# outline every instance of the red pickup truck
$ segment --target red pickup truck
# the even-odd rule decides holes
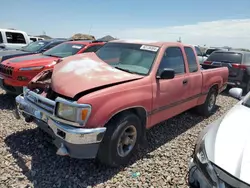
[[[79,54],[87,52],[94,52],[98,50],[102,45],[103,47],[104,42],[96,41],[69,41],[58,45],[42,53],[33,55],[28,55],[20,57],[13,58],[3,61],[0,65],[0,87],[4,89],[6,92],[14,94],[21,94],[23,90],[22,86],[26,86],[34,76],[35,76],[40,72],[51,68],[61,60],[60,58],[64,58],[72,55]]]
[[[16,97],[17,106],[16,117],[20,118],[19,114],[23,114],[27,122],[33,121],[42,129],[51,135],[54,139],[54,144],[58,147],[57,154],[77,158],[96,158],[102,163],[112,166],[127,163],[137,146],[145,140],[145,131],[158,123],[163,121],[194,107],[203,115],[208,116],[213,113],[217,95],[225,88],[228,77],[228,69],[224,67],[205,70],[200,70],[197,56],[193,47],[179,43],[161,42],[150,42],[118,40],[107,43],[95,53],[89,53],[65,58],[62,63],[57,64],[53,71],[46,71],[41,73],[34,78],[28,88],[24,88],[24,94]]]

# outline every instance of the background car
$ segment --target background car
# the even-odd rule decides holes
[[[60,62],[60,59],[77,54],[88,52],[95,52],[104,45],[104,42],[96,41],[69,41],[58,45],[42,53],[37,54],[33,55],[28,55],[20,57],[13,58],[3,61],[0,65],[0,87],[9,93],[14,94],[19,94],[23,92],[23,86],[27,86],[31,79],[43,70],[52,69],[54,65]]]
[[[229,71],[228,85],[243,88],[246,93],[250,90],[250,52],[244,51],[239,51],[233,50],[231,51],[216,51],[212,53],[202,65],[202,68],[207,69],[205,68],[218,67],[224,67],[222,66],[228,67]]]
[[[249,164],[250,150],[250,141],[249,137],[250,129],[249,123],[250,107],[250,91],[243,99],[242,95],[243,91],[241,88],[233,88],[229,90],[230,95],[240,100],[229,112],[205,128],[200,134],[197,140],[192,158],[190,162],[189,169],[188,181],[191,188],[208,188],[212,187],[233,188],[239,187],[244,188],[250,187],[250,168]]]
[[[44,52],[55,46],[64,42],[68,40],[58,39],[50,39],[48,40],[39,41],[33,42],[31,43],[26,46],[25,46],[18,50],[6,50],[0,51],[0,62],[4,61],[11,58],[28,55],[36,54]]]

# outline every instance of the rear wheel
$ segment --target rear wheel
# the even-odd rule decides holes
[[[197,109],[198,113],[202,115],[207,117],[211,115],[214,111],[217,97],[217,90],[215,88],[211,88],[208,94],[207,95],[207,99],[206,97],[205,103],[197,107]]]
[[[126,112],[120,114],[111,120],[107,125],[107,130],[105,134],[104,138],[100,145],[97,157],[98,161],[109,166],[116,167],[128,163],[137,147],[141,136],[142,136],[142,128],[139,117],[132,113]]]

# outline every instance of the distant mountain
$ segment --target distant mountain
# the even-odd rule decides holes
[[[106,36],[105,36],[101,38],[97,39],[99,40],[107,42],[114,40],[115,40],[117,39],[109,35],[108,35]]]

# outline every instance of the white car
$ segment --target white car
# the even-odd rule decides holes
[[[238,88],[233,88],[229,90],[229,94],[240,101],[222,117],[206,127],[201,133],[198,138],[192,158],[189,165],[188,181],[191,188],[210,188],[214,187],[223,188],[250,188],[250,123],[249,119],[250,115],[250,92],[244,97],[242,97],[242,89]]]
[[[192,45],[195,49],[198,59],[199,63],[202,64],[207,58],[207,56],[206,56],[204,52],[203,54],[198,45]]]

